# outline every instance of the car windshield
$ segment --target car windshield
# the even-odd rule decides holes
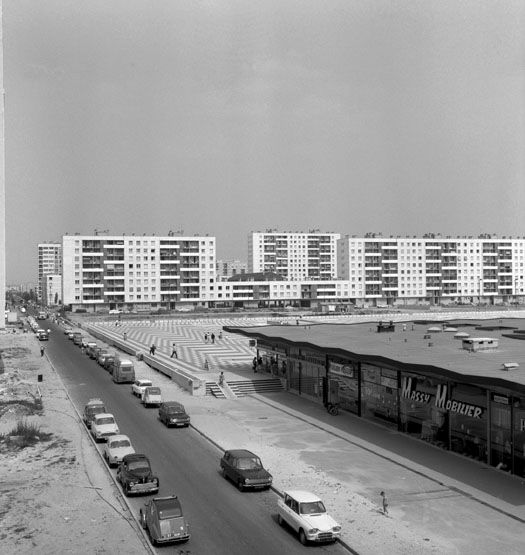
[[[89,412],[90,412],[93,414],[100,414],[106,412],[106,410],[104,406],[93,406],[89,408]]]
[[[160,395],[161,393],[160,388],[156,387],[149,387],[148,389],[148,393],[151,394],[156,395]]]
[[[313,502],[300,503],[300,514],[317,514],[326,512],[324,505],[321,501],[311,501]]]
[[[132,471],[139,470],[149,470],[149,466],[148,462],[143,460],[138,460],[140,461],[133,461],[128,463],[128,469]]]
[[[182,511],[180,503],[177,499],[167,499],[165,500],[157,500],[156,503],[160,520],[165,519],[180,517],[182,516]]]
[[[126,439],[122,439],[120,440],[114,441],[110,443],[110,448],[112,449],[130,447],[130,441]]]
[[[112,417],[101,417],[103,418],[98,418],[97,417],[96,422],[98,425],[105,424],[114,424],[115,422],[114,418]]]
[[[144,381],[142,382],[137,382],[140,387],[148,387],[152,385],[152,382],[148,381]]]
[[[251,470],[258,469],[262,468],[262,463],[258,457],[251,457],[247,458],[241,458],[238,460],[237,467],[240,470]]]

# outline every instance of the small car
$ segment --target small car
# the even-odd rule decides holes
[[[322,543],[320,542],[334,542],[340,537],[341,527],[332,517],[327,514],[324,504],[318,496],[312,493],[305,491],[285,491],[283,499],[279,498],[277,503],[277,517],[279,524],[287,524],[298,533],[301,542],[304,546],[310,542]]]
[[[118,309],[110,309],[109,312],[110,315],[117,314],[121,314],[122,311]]]
[[[116,356],[113,354],[106,357],[105,357],[103,365],[104,369],[110,373],[112,373],[112,370],[113,366]]]
[[[97,361],[99,365],[104,366],[104,364],[105,358],[111,356],[111,354],[109,351],[103,350],[98,354]]]
[[[106,441],[110,436],[120,434],[119,429],[117,424],[113,415],[109,413],[102,413],[95,415],[91,424],[91,433],[96,442]]]
[[[95,342],[88,341],[85,352],[88,356],[90,358],[94,358],[94,353],[97,348],[100,348],[98,344]]]
[[[113,435],[107,439],[103,452],[104,457],[110,467],[115,467],[122,462],[122,460],[125,455],[134,454],[135,451],[128,436],[124,435]]]
[[[105,413],[107,412],[103,401],[99,398],[91,398],[85,406],[84,410],[83,419],[87,427],[91,429],[91,424],[95,416],[95,415]]]
[[[74,334],[75,332],[71,330],[67,332],[68,339],[73,340],[74,338]]]
[[[89,341],[87,338],[82,338],[80,345],[82,347],[85,349],[87,348]]]
[[[148,458],[143,454],[136,454],[124,455],[121,463],[118,468],[116,477],[122,486],[125,495],[128,496],[133,494],[150,493],[158,493],[159,487],[159,481],[158,477],[154,476]]]
[[[254,489],[270,489],[273,480],[272,476],[263,466],[259,457],[250,451],[242,449],[225,451],[223,456],[220,461],[220,467],[222,475],[236,484],[239,490],[242,491],[249,488]]]
[[[74,330],[71,329],[73,328],[67,327],[66,326],[63,330],[63,332],[66,336],[67,335]]]
[[[188,541],[190,538],[189,525],[184,516],[180,502],[176,495],[165,497],[156,497],[148,501],[140,511],[140,521],[143,528],[147,530],[151,543],[154,545]]]
[[[190,417],[186,412],[184,406],[180,403],[173,401],[169,401],[167,402],[162,402],[159,407],[158,418],[162,422],[168,427],[172,426],[178,426],[188,427],[190,424]]]
[[[144,407],[156,406],[160,406],[162,401],[161,394],[161,388],[153,386],[149,386],[144,389],[142,396],[141,401]]]
[[[143,379],[138,379],[136,380],[135,380],[131,387],[131,392],[132,394],[141,398],[144,391],[146,387],[150,387],[153,385],[152,384],[151,380]]]
[[[46,330],[40,329],[38,330],[37,331],[37,337],[39,341],[45,341],[49,340],[49,336]]]

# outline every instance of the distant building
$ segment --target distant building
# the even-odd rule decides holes
[[[116,308],[134,310],[174,309],[183,306],[206,306],[209,301],[215,299],[215,238],[206,236],[181,237],[177,236],[107,236],[97,235],[91,236],[63,236],[63,303],[71,306],[73,311],[80,309],[92,311]]]
[[[274,230],[268,230],[264,232],[251,232],[249,236],[248,249],[248,269],[249,273],[268,272],[275,272],[287,280],[296,281],[337,279],[337,240],[342,236],[337,233],[322,233],[317,230],[306,233],[302,232],[278,232]]]
[[[42,300],[44,305],[49,306],[56,306],[62,304],[62,274],[48,274],[44,276],[44,284],[42,292]]]
[[[216,273],[218,281],[225,281],[234,276],[242,275],[247,273],[247,269],[248,265],[246,262],[238,260],[221,260],[216,261]]]
[[[62,245],[59,243],[51,242],[38,244],[38,269],[37,292],[36,290],[37,298],[40,302],[44,302],[45,279],[47,275],[62,275]]]

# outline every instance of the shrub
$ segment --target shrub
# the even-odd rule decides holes
[[[53,434],[42,432],[39,425],[22,420],[17,422],[16,426],[11,431],[8,435],[10,438],[17,437],[16,444],[22,448],[30,446],[40,441],[48,441]]]

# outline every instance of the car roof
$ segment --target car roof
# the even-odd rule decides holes
[[[152,384],[152,381],[148,379],[139,379],[136,381],[142,384],[147,383]]]
[[[114,415],[110,413],[100,413],[96,415],[95,414],[95,419],[97,419],[105,417],[109,417],[114,418]]]
[[[258,456],[251,452],[247,450],[243,449],[237,449],[235,450],[229,450],[225,452],[225,454],[227,453],[235,457],[258,457]]]
[[[184,408],[184,407],[180,402],[174,401],[166,401],[161,404],[161,406],[166,407],[179,407]]]
[[[283,491],[284,495],[288,495],[300,503],[305,502],[309,502],[322,501],[318,496],[310,492],[302,490],[291,490],[289,491]]]
[[[120,434],[116,435],[114,435],[109,437],[108,439],[108,443],[110,442],[122,440],[127,440],[131,442],[131,441],[128,436]]]
[[[102,404],[103,406],[104,402],[99,398],[92,398],[88,400],[87,405],[97,405]]]
[[[129,462],[135,460],[148,460],[147,456],[143,454],[133,453],[135,454],[129,454],[124,456],[123,458],[123,462]]]

